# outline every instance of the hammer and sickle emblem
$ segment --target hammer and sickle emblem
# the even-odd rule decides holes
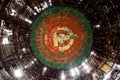
[[[75,36],[77,35],[74,35],[72,31],[68,28],[64,26],[59,27],[57,28],[55,33],[53,35],[53,41],[54,45],[53,43],[54,47],[58,47],[58,48],[60,52],[64,52],[64,51],[69,49],[73,44],[74,42],[74,38],[71,37]]]

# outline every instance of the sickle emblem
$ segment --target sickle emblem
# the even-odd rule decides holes
[[[74,34],[73,33],[69,28],[68,28],[64,26],[59,27],[57,28],[55,33],[53,35],[53,39],[54,47],[58,47],[58,48],[60,52],[64,52],[64,51],[69,49],[73,44],[74,42],[74,38],[78,35]]]

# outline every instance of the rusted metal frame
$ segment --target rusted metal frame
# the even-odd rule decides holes
[[[13,75],[10,70],[10,69],[7,64],[6,65],[4,58],[3,60],[2,55],[0,55],[0,60],[3,65],[3,66],[8,73],[12,79],[14,79]],[[0,50],[3,55],[4,54],[1,49],[0,47]],[[1,47],[2,47],[2,46],[1,45]]]
[[[6,14],[6,13],[3,14],[1,14],[1,18],[3,19],[7,18],[5,19],[10,19],[11,23],[17,24],[21,26],[22,29],[23,27],[23,29],[28,31],[31,26],[32,25],[16,17],[11,16]]]
[[[7,8],[7,6],[10,1],[6,0],[4,0],[3,4],[0,10],[0,13],[4,13],[5,9],[6,6]]]

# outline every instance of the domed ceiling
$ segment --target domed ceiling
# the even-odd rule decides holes
[[[119,80],[120,78],[120,7],[120,0],[97,0],[99,1],[93,0],[9,0],[11,1],[5,0],[1,0],[0,3],[0,80]]]

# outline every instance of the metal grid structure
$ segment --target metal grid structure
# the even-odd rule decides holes
[[[118,0],[66,0],[1,0],[0,3],[0,70],[0,80],[58,80],[56,79],[63,80],[119,80],[120,78],[120,36],[119,38],[120,32],[120,1]],[[90,22],[91,26],[93,30],[93,38],[92,48],[90,54],[86,60],[83,63],[76,67],[69,70],[55,69],[50,68],[44,65],[36,59],[34,55],[32,53],[31,45],[29,37],[29,32],[32,26],[32,24],[39,14],[43,12],[43,11],[52,7],[58,6],[59,5],[66,5],[74,7],[78,9]],[[15,75],[17,74],[15,73],[19,74],[21,75]]]

